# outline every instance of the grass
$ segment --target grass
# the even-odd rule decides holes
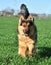
[[[34,57],[28,57],[28,56],[24,59],[18,55],[18,43],[17,32],[18,18],[16,17],[0,17],[0,65],[51,65],[51,19],[50,18],[44,19],[35,19],[35,23],[37,27],[38,33],[37,31],[38,37],[38,41],[37,39],[36,48],[37,48],[36,51],[36,55],[35,53]]]

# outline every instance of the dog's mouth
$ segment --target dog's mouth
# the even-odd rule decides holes
[[[29,36],[29,34],[30,30],[26,30],[28,31],[24,31],[25,36]]]
[[[25,36],[30,36],[27,34],[25,34]]]

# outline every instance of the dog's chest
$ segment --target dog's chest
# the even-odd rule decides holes
[[[17,36],[19,37],[19,41],[23,42],[27,44],[28,42],[28,44],[33,43],[34,43],[34,39],[33,41],[31,38],[23,36]]]

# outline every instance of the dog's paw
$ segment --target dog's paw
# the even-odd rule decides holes
[[[25,54],[18,52],[18,56],[19,55],[24,58],[26,57]]]
[[[33,53],[29,53],[29,56],[32,57],[33,55]]]

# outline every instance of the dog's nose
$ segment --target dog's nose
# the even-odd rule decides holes
[[[23,32],[27,35],[29,35],[29,32],[31,31],[28,30]]]

